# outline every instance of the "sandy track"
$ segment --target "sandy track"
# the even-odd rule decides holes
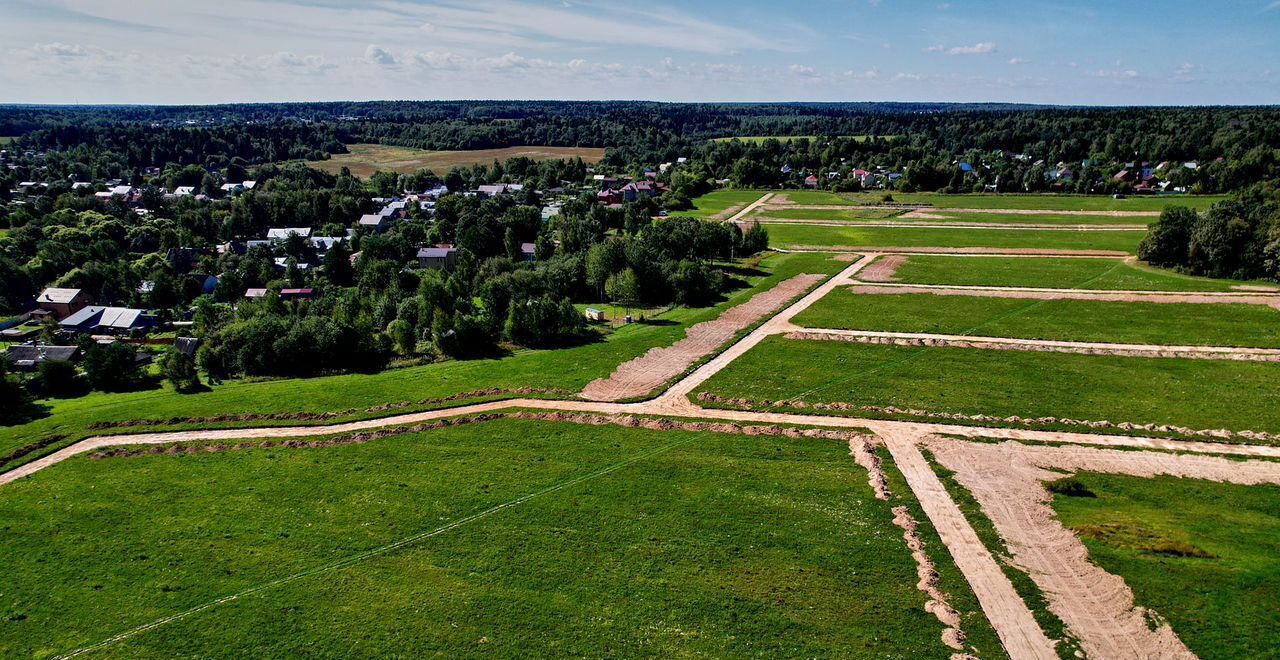
[[[973,348],[991,350],[1009,350],[1135,357],[1226,360],[1268,362],[1280,362],[1280,349],[1235,347],[1127,344],[1047,340],[917,333],[905,333],[817,328],[800,328],[785,334],[786,339],[826,341],[843,341],[856,343],[903,346]]]
[[[1083,250],[1040,248],[999,248],[977,247],[913,247],[891,246],[823,246],[791,245],[784,251],[793,252],[886,253],[909,254],[1025,256],[1050,256],[1054,257],[1065,256],[1127,258],[1132,256],[1130,252],[1110,250]]]
[[[1264,305],[1280,309],[1280,296],[1238,292],[1184,293],[1173,292],[1119,291],[1068,289],[1050,289],[1003,287],[972,287],[941,285],[917,285],[864,283],[850,287],[851,293],[879,295],[914,294],[929,294],[941,296],[956,296],[1047,300],[1084,300],[1130,302],[1203,304],[1239,304]]]
[[[1050,504],[1051,495],[1042,482],[1062,478],[1062,473],[1049,470],[1090,471],[1146,477],[1168,475],[1251,485],[1262,483],[1280,484],[1280,464],[1266,461],[1237,461],[1214,457],[1073,447],[1026,446],[1018,443],[988,444],[933,439],[926,444],[936,457],[975,498],[1008,546],[1013,564],[1028,573],[1048,600],[1049,607],[1080,640],[1084,651],[1091,657],[1126,658],[1195,658],[1166,623],[1153,629],[1148,624],[1148,612],[1134,603],[1133,593],[1124,581],[1089,562],[1086,546],[1058,521]]]
[[[616,401],[645,395],[677,376],[733,338],[735,334],[768,316],[824,278],[822,275],[800,274],[780,283],[771,289],[754,295],[751,299],[727,310],[714,320],[699,323],[687,329],[685,337],[669,347],[654,347],[639,357],[622,364],[606,379],[598,379],[589,383],[582,393],[583,398],[598,401]]]
[[[1053,643],[1040,628],[1032,613],[956,505],[915,444],[916,435],[892,425],[884,425],[874,429],[886,443],[897,466],[904,476],[930,521],[973,590],[985,614],[1000,638],[1008,654],[1015,659],[1030,658],[1048,660],[1057,658]]]
[[[897,282],[895,275],[898,268],[907,261],[908,257],[904,255],[886,255],[875,260],[858,274],[858,280],[876,282]]]

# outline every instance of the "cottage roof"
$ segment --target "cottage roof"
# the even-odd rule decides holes
[[[82,292],[77,288],[57,288],[51,287],[45,289],[40,295],[36,302],[40,304],[68,304],[77,296]]]

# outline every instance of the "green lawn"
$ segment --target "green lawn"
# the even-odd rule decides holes
[[[915,284],[934,284],[953,285],[1147,291],[1229,291],[1234,285],[1270,283],[1212,279],[1181,274],[1174,271],[1112,259],[1068,258],[1010,258],[1004,257],[911,255],[899,266],[894,277],[897,282]]]
[[[1041,249],[1107,250],[1134,253],[1145,231],[1066,231],[1044,230],[916,228],[858,226],[838,227],[815,225],[763,223],[769,234],[771,246],[779,248],[800,247],[976,247],[1008,249],[1034,248]]]
[[[808,402],[846,402],[859,405],[892,406],[947,413],[1063,418],[1180,425],[1198,429],[1280,431],[1280,391],[1273,385],[1280,374],[1280,365],[1248,362],[1123,357],[958,348],[931,348],[857,344],[844,342],[790,340],[777,336],[768,338],[704,384],[701,390],[727,397],[741,397],[757,401],[800,400]]]
[[[769,255],[761,264],[762,274],[748,278],[749,287],[736,291],[727,302],[708,308],[678,308],[647,324],[632,324],[610,333],[605,341],[567,349],[521,351],[501,359],[450,361],[424,366],[388,370],[374,375],[356,374],[316,378],[244,382],[229,382],[204,393],[180,395],[167,388],[124,394],[95,393],[78,399],[50,401],[53,414],[26,424],[0,428],[0,456],[52,436],[66,436],[51,445],[2,467],[6,468],[32,459],[78,439],[105,431],[91,431],[86,427],[95,422],[146,418],[155,419],[250,413],[319,412],[366,408],[389,403],[435,398],[484,389],[529,387],[578,391],[593,379],[607,377],[617,365],[640,355],[652,347],[670,345],[684,336],[685,327],[711,318],[798,273],[835,273],[847,265],[820,254]],[[344,419],[374,417],[432,407],[417,406],[380,413],[359,413]],[[271,422],[254,421],[238,425],[261,426]],[[297,421],[280,421],[276,425],[297,425]],[[181,424],[163,428],[185,428]]]
[[[1113,210],[1158,211],[1168,206],[1185,206],[1202,210],[1228,197],[1221,195],[1174,195],[1131,197],[1118,200],[1102,195],[1095,196],[1044,194],[972,194],[908,193],[889,191],[896,203],[930,205],[941,208],[1021,209],[1054,211],[1073,210]],[[851,199],[860,203],[878,203],[883,197],[886,191],[874,191],[846,195]]]
[[[896,332],[928,333],[1074,341],[1175,345],[1236,346],[1280,348],[1280,313],[1268,306],[1238,304],[1155,303],[1084,300],[1042,300],[923,294],[860,294],[843,287],[835,290],[796,317],[795,323],[807,327]]]
[[[1043,213],[1006,213],[997,211],[980,213],[958,212],[949,212],[945,209],[927,209],[923,213],[945,217],[945,219],[931,219],[905,220],[919,222],[985,223],[998,224],[1059,225],[1148,225],[1155,221],[1156,217],[1140,216],[1074,215]]]
[[[748,190],[718,190],[693,199],[694,210],[676,212],[672,215],[699,217],[710,217],[719,215],[731,208],[743,208],[759,199],[764,195],[766,191]]]
[[[946,657],[938,621],[925,611],[913,562],[887,503],[874,499],[865,474],[840,442],[506,420],[322,449],[262,449],[94,460],[82,456],[0,489],[1,551],[6,560],[1,596],[0,653],[7,657],[47,656],[102,642],[118,633],[249,590],[255,591],[109,644],[102,651],[116,657],[225,656],[229,657],[576,656],[603,657]],[[944,587],[964,613],[973,651],[992,658],[1003,655],[965,584],[950,579]],[[934,548],[946,576],[955,572]]]
[[[1274,658],[1280,646],[1280,515],[1280,486],[1244,486],[1170,477],[1142,478],[1115,475],[1081,474],[1073,477],[1097,497],[1054,496],[1053,505],[1063,523],[1080,534],[1089,550],[1090,560],[1109,572],[1121,576],[1134,591],[1138,605],[1150,607],[1163,616],[1191,651],[1203,658]]]

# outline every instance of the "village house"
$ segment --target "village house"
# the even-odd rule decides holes
[[[271,228],[267,230],[266,239],[273,242],[286,240],[291,235],[296,235],[306,239],[310,237],[312,230],[308,227],[297,227],[293,228]]]
[[[60,321],[59,325],[64,331],[83,333],[127,333],[131,331],[147,329],[156,325],[156,316],[146,314],[142,310],[116,307],[88,306]]]
[[[56,346],[33,341],[26,343],[13,345],[8,348],[5,357],[13,369],[23,371],[35,371],[43,362],[76,362],[80,357],[80,349],[76,346]]]
[[[417,257],[420,267],[429,269],[442,270],[453,270],[456,266],[458,258],[457,250],[453,245],[442,244],[432,247],[425,247],[418,250]]]
[[[52,314],[55,319],[60,320],[64,319],[79,311],[89,305],[92,301],[89,295],[80,289],[72,288],[51,288],[44,290],[37,299],[36,303],[38,308]]]

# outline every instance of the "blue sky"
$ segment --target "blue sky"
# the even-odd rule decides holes
[[[873,100],[990,101],[1076,104],[1280,104],[1280,0],[1165,1],[1161,3],[1008,1],[812,0],[804,3],[739,0],[612,2],[601,0],[201,0],[2,0],[0,12],[0,102],[171,103],[302,100],[507,98],[642,99],[677,101]]]

